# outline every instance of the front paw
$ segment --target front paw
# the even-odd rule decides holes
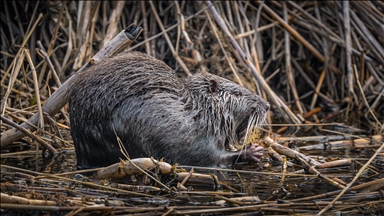
[[[257,163],[260,162],[261,159],[263,155],[262,151],[265,149],[263,147],[258,145],[259,144],[252,144],[247,148],[246,148],[243,154],[243,161],[253,162]]]

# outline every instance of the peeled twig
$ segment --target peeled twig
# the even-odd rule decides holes
[[[342,160],[339,160],[327,162],[320,164],[317,166],[316,167],[316,168],[321,169],[337,167],[342,166],[348,166],[352,164],[352,160],[350,159],[346,159]]]
[[[149,158],[137,158],[127,161],[123,161],[116,163],[98,171],[93,178],[96,179],[120,179],[130,175],[141,174],[144,172],[142,171],[152,170],[158,167],[162,174],[170,174],[171,172],[172,166],[167,163],[163,162],[159,162],[153,159]],[[170,188],[165,187],[168,189]]]

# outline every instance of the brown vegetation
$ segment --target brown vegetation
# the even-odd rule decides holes
[[[225,213],[261,211],[265,213],[291,213],[314,214],[333,206],[329,211],[347,213],[382,213],[383,182],[384,82],[384,4],[380,1],[265,1],[250,1],[118,1],[68,1],[4,1],[1,11],[1,95],[2,169],[1,193],[2,211],[8,209],[69,212],[73,215],[80,212],[102,212],[106,214],[134,213],[183,214]],[[278,201],[279,196],[271,195],[262,202],[254,201],[252,193],[241,193],[228,185],[225,191],[186,191],[183,186],[192,175],[187,175],[182,183],[173,189],[154,183],[157,187],[129,188],[109,182],[89,183],[87,179],[75,179],[66,178],[56,172],[55,168],[63,166],[59,160],[65,150],[74,151],[69,131],[67,107],[58,107],[59,112],[54,115],[40,115],[35,132],[17,141],[7,142],[4,137],[15,126],[12,122],[21,124],[36,113],[46,112],[42,107],[49,97],[73,74],[89,62],[94,55],[114,37],[133,22],[144,30],[128,49],[144,52],[164,61],[181,76],[186,76],[197,70],[204,70],[230,79],[260,94],[271,103],[271,110],[265,126],[267,134],[276,140],[266,139],[267,146],[277,146],[275,142],[301,144],[300,150],[320,149],[370,149],[370,158],[363,158],[364,165],[353,165],[359,171],[345,182],[336,177],[329,178],[318,170],[321,163],[328,159],[321,157],[309,159],[294,152],[287,153],[279,147],[273,148],[279,153],[293,159],[288,162],[285,158],[275,159],[270,148],[270,158],[305,169],[308,174],[306,178],[318,178],[344,191],[333,190],[313,196],[299,197]],[[10,162],[14,158],[22,159],[47,155],[45,150],[55,154],[54,159],[38,168],[40,162],[35,162],[36,167],[22,169]],[[286,173],[286,169],[281,173],[271,173],[282,177],[278,185],[283,189],[284,178],[295,177],[294,172]],[[374,178],[368,178],[351,187],[363,172],[375,172]],[[196,207],[187,202],[198,199],[216,201]],[[202,184],[214,185],[220,181],[208,176]],[[337,196],[347,195],[347,189],[356,192],[355,196],[345,196],[342,202]],[[32,183],[15,184],[16,179]],[[332,166],[353,167],[350,163]],[[70,172],[65,175],[73,177],[76,173]],[[224,203],[227,208],[216,208]],[[39,145],[43,146],[44,151],[39,151]],[[306,141],[314,145],[302,145]],[[149,198],[153,205],[148,206]],[[376,158],[376,163],[370,164]],[[243,200],[236,199],[245,196]],[[135,204],[140,203],[139,209]]]

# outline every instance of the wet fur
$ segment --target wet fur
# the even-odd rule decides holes
[[[117,144],[115,132],[121,139],[131,158],[145,157],[164,158],[166,162],[200,166],[218,166],[232,164],[240,152],[227,151],[226,146],[239,140],[238,134],[246,128],[251,115],[264,117],[269,105],[263,99],[246,89],[230,81],[208,73],[199,73],[184,79],[179,78],[165,63],[142,53],[131,52],[121,54],[103,61],[79,74],[71,88],[70,107],[71,132],[76,150],[78,166],[82,167],[105,166],[117,162],[123,157]]]

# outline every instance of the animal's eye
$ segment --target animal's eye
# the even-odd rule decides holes
[[[242,96],[242,92],[237,90],[235,92],[234,90],[234,95],[237,96]]]

